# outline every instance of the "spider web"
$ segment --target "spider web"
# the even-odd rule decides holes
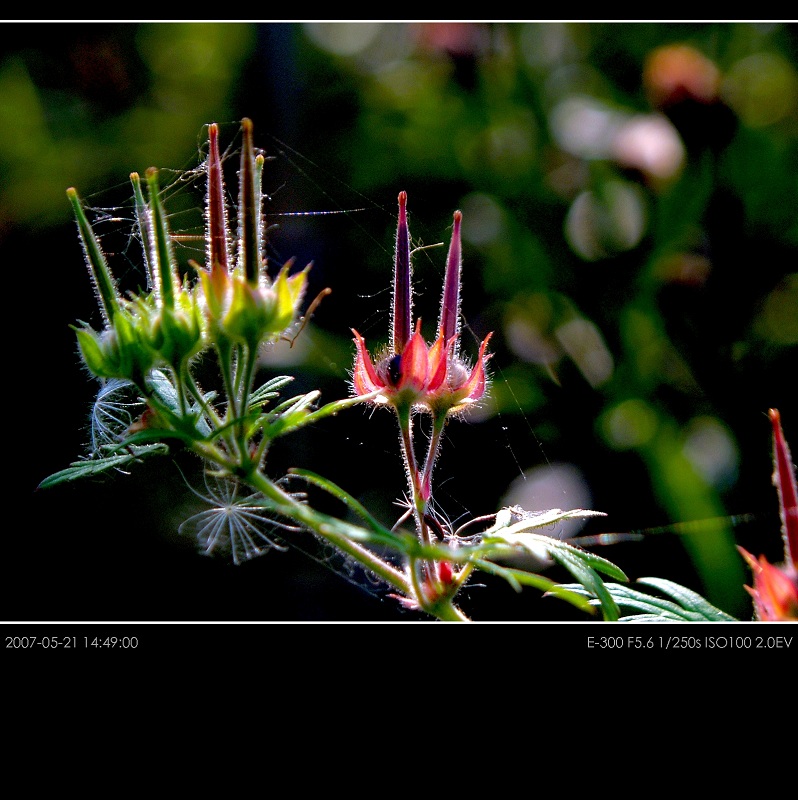
[[[284,265],[310,224],[310,251],[315,242],[339,236],[343,225],[348,231],[340,238],[355,237],[368,242],[374,267],[357,283],[354,326],[376,342],[385,341],[389,330],[395,211],[394,205],[366,197],[320,165],[278,140],[264,137],[269,142],[265,174],[264,217],[270,263]],[[510,416],[487,403],[481,413],[451,425],[490,427],[491,434],[483,439],[489,447],[470,460],[485,464],[502,463],[509,474],[525,482],[530,462],[551,465],[531,420],[500,367],[493,370],[493,384],[500,383],[516,408]],[[204,264],[205,144],[199,144],[199,165],[177,170],[160,169],[159,179],[180,271],[192,277],[193,263]],[[85,202],[87,213],[109,259],[113,273],[123,291],[140,289],[146,281],[131,189],[121,185]],[[293,547],[374,597],[384,598],[388,587],[350,558],[310,534],[295,531],[283,536],[277,527],[266,530],[253,522],[252,541],[241,545],[238,556],[231,546],[234,561],[286,546]],[[435,247],[448,231],[432,231],[412,210],[410,221],[416,257],[414,280],[419,308],[426,309],[438,303],[445,259]],[[346,439],[348,449],[369,451],[371,469],[385,469],[378,461],[383,458],[393,470],[387,503],[400,498],[405,489],[400,472],[397,476],[398,447],[395,435],[380,446],[372,442],[367,419],[357,419],[327,433],[333,445]],[[497,508],[471,508],[468,496],[455,491],[455,479],[437,470],[435,513],[449,531],[477,515],[493,512]],[[309,361],[315,360],[340,383],[340,396],[345,396],[351,362],[330,354],[312,326],[299,337],[297,352]],[[235,137],[222,156],[227,178],[227,206],[234,207],[239,138]],[[584,545],[597,546],[644,537],[646,530],[597,535],[582,538]],[[475,353],[480,337],[464,321],[462,334],[464,351]],[[442,448],[461,448],[444,463],[456,464],[461,455],[463,437],[447,435]],[[321,265],[335,292],[335,265],[345,264],[345,256]],[[348,340],[348,326],[338,319],[336,331],[325,316],[326,332]],[[199,543],[206,549],[217,549],[211,532]],[[119,203],[103,203],[108,196],[122,196]],[[221,522],[215,536],[225,539],[224,526]],[[662,526],[651,534],[675,530],[673,526]],[[266,367],[279,367],[280,358],[273,358]],[[467,274],[464,295],[478,289],[469,287]],[[113,411],[125,419],[126,409],[118,408]],[[101,435],[103,420],[97,417],[98,429]],[[188,523],[184,530],[198,536]],[[730,518],[733,525],[746,520]],[[228,529],[227,540],[236,538]]]

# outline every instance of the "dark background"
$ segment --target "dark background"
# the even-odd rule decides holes
[[[123,218],[130,202],[129,173],[162,166],[173,230],[191,231],[190,207],[202,203],[202,183],[176,180],[201,163],[209,121],[220,123],[223,146],[238,147],[242,116],[254,120],[256,144],[269,156],[265,179],[272,262],[314,263],[309,298],[326,285],[333,289],[294,348],[273,354],[264,374],[298,371],[297,392],[320,388],[328,401],[347,395],[354,326],[376,347],[387,341],[396,195],[408,191],[411,233],[419,245],[448,241],[453,209],[464,211],[463,351],[473,356],[484,334],[492,330],[492,399],[479,414],[451,425],[436,475],[439,501],[450,518],[495,512],[512,484],[526,474],[527,509],[588,505],[609,515],[586,525],[581,533],[623,532],[714,519],[601,550],[633,579],[651,574],[684,583],[743,620],[752,615],[735,543],[779,561],[781,544],[771,462],[768,408],[780,408],[788,441],[798,442],[795,396],[798,290],[796,274],[798,86],[796,25],[775,23],[265,24],[4,22],[0,27],[0,242],[6,279],[8,476],[3,618],[7,620],[141,620],[380,621],[421,619],[356,578],[353,586],[324,553],[273,552],[241,566],[202,556],[176,526],[201,508],[172,461],[152,461],[123,474],[37,491],[38,482],[86,453],[88,412],[98,386],[82,369],[69,324],[97,316],[65,190],[74,185],[89,206]],[[405,485],[391,416],[353,410],[280,444],[270,458],[270,475],[300,465],[330,477],[392,524]],[[584,620],[585,616],[556,600],[490,580],[466,593],[463,606],[478,621]],[[435,248],[415,256],[416,312],[429,324],[436,318],[446,248]],[[137,259],[124,221],[102,225],[103,242],[120,279],[133,273]],[[179,455],[177,462],[198,490],[195,464]],[[337,215],[280,216],[307,211],[346,211]],[[181,255],[202,258],[188,243]]]

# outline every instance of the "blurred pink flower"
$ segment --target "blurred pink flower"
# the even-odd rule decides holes
[[[784,544],[784,562],[779,565],[770,564],[763,555],[757,559],[742,548],[738,548],[752,570],[755,586],[746,588],[753,598],[756,616],[760,621],[798,621],[798,567],[795,562],[798,555],[798,492],[794,467],[788,446],[784,437],[778,410],[772,408],[769,413],[773,429],[774,472],[773,482],[778,492]]]

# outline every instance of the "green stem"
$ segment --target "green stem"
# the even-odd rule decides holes
[[[235,426],[236,436],[241,453],[249,453],[249,446],[246,435],[245,418],[248,411],[249,399],[251,395],[257,358],[257,349],[242,345],[238,366],[236,393],[239,417]]]
[[[447,418],[445,413],[441,414],[436,414],[433,418],[433,426],[421,482],[421,486],[425,503],[425,513],[431,497],[431,484],[432,474],[439,450],[443,432],[445,428]]]
[[[222,376],[227,403],[226,413],[222,427],[239,418],[239,411],[235,388],[235,372],[234,359],[230,342],[225,337],[221,336],[216,339],[216,349],[218,357],[220,371]],[[232,453],[239,452],[239,457],[243,457],[244,452],[239,450],[239,444],[234,434],[232,426],[225,432],[224,437]]]
[[[223,423],[216,410],[205,398],[194,380],[186,362],[184,366],[185,373],[183,378],[189,392],[203,412],[209,418],[212,428],[218,429]]]
[[[372,552],[353,540],[352,536],[362,536],[362,530],[345,522],[316,511],[310,507],[299,502],[267,478],[258,469],[251,469],[243,479],[251,486],[273,502],[276,512],[297,522],[310,529],[364,566],[402,593],[409,596],[414,594],[406,576],[394,567],[381,559]]]
[[[421,543],[426,545],[430,543],[430,537],[424,517],[426,505],[422,492],[421,481],[414,449],[412,435],[412,423],[410,406],[401,406],[397,411],[397,417],[400,433],[403,454],[413,506],[416,525]]]
[[[227,401],[227,410],[225,416],[225,423],[237,417],[237,410],[235,406],[235,399],[233,382],[231,376],[234,370],[233,363],[232,349],[228,340],[224,336],[216,337],[215,346],[218,358],[220,372],[223,380],[225,393]]]
[[[452,603],[450,597],[446,597],[435,603],[423,609],[433,615],[442,621],[457,622],[467,622],[471,620],[458,608]]]
[[[246,414],[252,389],[255,370],[257,362],[257,347],[252,347],[248,346],[244,348],[246,354],[241,372],[240,380],[238,390],[238,395],[241,415]]]
[[[187,417],[188,407],[186,386],[184,378],[186,373],[186,366],[184,362],[176,367],[172,367],[173,374],[178,397],[180,413],[180,417],[185,419]]]

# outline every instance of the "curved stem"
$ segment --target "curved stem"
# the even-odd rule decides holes
[[[436,414],[433,418],[433,426],[421,481],[421,486],[425,502],[425,511],[431,497],[431,484],[432,474],[439,450],[443,432],[445,428],[447,418],[445,413],[441,414]]]
[[[362,531],[355,526],[314,510],[310,507],[299,502],[267,478],[259,471],[253,469],[243,478],[246,482],[273,502],[275,511],[307,527],[351,557],[405,595],[414,596],[413,590],[404,574],[352,539],[362,535]]]

